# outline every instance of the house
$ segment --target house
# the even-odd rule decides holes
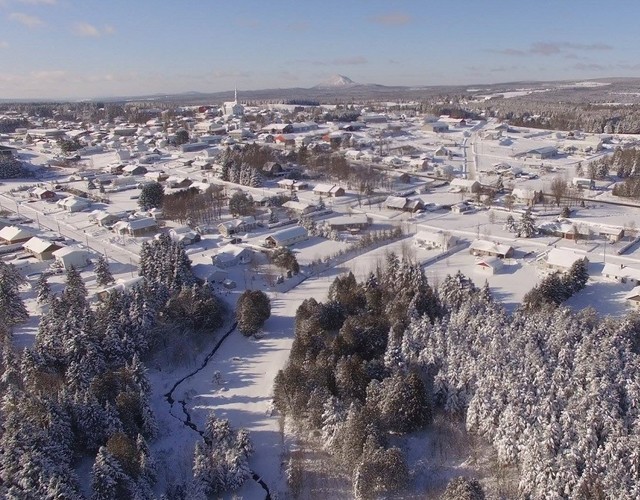
[[[221,283],[227,279],[229,272],[217,266],[213,266],[210,270],[208,277],[208,281],[214,283]]]
[[[528,156],[529,158],[542,160],[552,158],[557,156],[558,151],[556,147],[552,146],[547,146],[545,147],[537,148],[529,151],[525,153],[525,156]]]
[[[110,226],[127,216],[126,212],[124,212],[117,214],[112,213],[104,211],[101,211],[95,215],[94,219],[99,226],[104,227]]]
[[[123,149],[122,149],[115,152],[116,161],[119,162],[127,161],[131,158],[131,154],[129,150]]]
[[[351,230],[361,230],[370,226],[371,220],[364,214],[354,214],[350,216],[342,216],[334,217],[325,221],[325,224],[332,230],[340,231]]]
[[[304,241],[309,238],[308,232],[303,226],[296,226],[288,228],[276,232],[265,238],[265,246],[270,248],[290,246],[298,242]]]
[[[61,207],[67,211],[73,213],[82,211],[88,208],[92,204],[88,199],[72,196],[68,197],[58,201],[57,205]]]
[[[152,181],[159,182],[165,181],[169,176],[165,172],[161,171],[152,171],[144,174],[145,179],[148,179]]]
[[[572,185],[578,188],[579,189],[584,189],[591,190],[595,189],[595,180],[588,178],[582,178],[574,177],[572,180]]]
[[[297,216],[305,215],[313,212],[317,209],[316,205],[308,203],[290,200],[284,203],[282,207],[291,212]]]
[[[33,237],[24,243],[24,250],[31,254],[39,261],[50,260],[54,259],[53,252],[62,248],[62,246],[47,240],[42,239],[38,237]]]
[[[449,125],[446,123],[438,121],[434,122],[429,122],[424,124],[423,126],[423,130],[430,132],[439,133],[445,132],[449,130]]]
[[[584,259],[588,262],[588,260],[584,254],[580,254],[571,250],[554,248],[548,252],[545,263],[547,268],[563,271],[568,271],[575,262]]]
[[[9,245],[26,242],[33,237],[33,233],[26,229],[16,226],[8,226],[0,229],[0,243],[4,245]]]
[[[97,292],[96,295],[100,300],[106,299],[111,293],[116,292],[122,292],[133,289],[135,287],[143,284],[146,278],[139,276],[127,280],[121,281],[114,285],[103,290]]]
[[[225,237],[229,237],[235,234],[247,232],[257,227],[257,223],[256,219],[252,216],[247,216],[220,223],[217,227],[220,234],[221,234]]]
[[[458,192],[464,192],[475,193],[479,192],[481,188],[481,184],[476,180],[456,178],[450,181],[451,190],[455,190]]]
[[[64,270],[68,270],[73,267],[73,268],[78,269],[86,266],[90,264],[90,258],[92,253],[83,248],[75,246],[71,246],[67,247],[63,247],[51,253],[57,262],[59,262]]]
[[[187,226],[173,228],[169,230],[169,236],[172,241],[185,245],[190,245],[200,241],[202,237],[198,233]]]
[[[622,264],[605,263],[602,271],[602,275],[607,278],[612,279],[621,283],[630,283],[636,286],[640,285],[640,269],[633,268]]]
[[[627,300],[628,304],[637,309],[640,309],[640,286],[637,286],[631,290],[627,295],[625,298]]]
[[[10,159],[14,158],[17,154],[18,149],[10,146],[0,144],[0,160],[3,159]]]
[[[386,208],[394,210],[398,210],[410,212],[414,212],[418,210],[423,208],[424,204],[419,200],[412,200],[405,197],[390,196],[385,200],[384,204]]]
[[[443,157],[449,156],[450,154],[450,152],[444,146],[440,146],[434,153],[434,156]]]
[[[533,205],[537,197],[537,194],[535,190],[520,188],[514,188],[511,193],[512,195],[518,203],[523,203],[529,205]]]
[[[29,192],[29,196],[36,199],[43,200],[52,200],[56,198],[56,193],[50,190],[40,187],[33,187]]]
[[[302,181],[291,179],[283,179],[279,181],[278,180],[277,184],[280,188],[285,189],[292,191],[298,191],[308,189],[308,183]]]
[[[570,219],[559,219],[561,220],[545,222],[539,225],[539,230],[543,233],[571,240],[584,239],[589,240],[595,237],[605,239],[611,243],[619,241],[624,235],[624,228],[595,224],[591,224],[583,221],[575,222]]]
[[[189,187],[193,183],[190,179],[178,176],[170,176],[166,179],[166,183],[169,188],[176,188],[176,189]]]
[[[469,212],[473,212],[474,208],[473,206],[466,202],[460,202],[451,206],[451,212],[457,214],[461,214]]]
[[[491,256],[501,258],[511,258],[515,251],[513,247],[507,245],[480,239],[475,239],[470,246],[470,253],[475,256]]]
[[[124,221],[120,221],[114,224],[113,229],[119,234],[126,234],[135,237],[146,235],[157,232],[158,228],[157,222],[154,218],[148,217]]]
[[[474,270],[480,273],[487,275],[492,275],[500,273],[504,265],[503,260],[497,257],[486,256],[475,261]]]
[[[143,175],[148,172],[147,168],[141,165],[137,164],[130,164],[125,166],[122,170],[122,175],[134,176]]]
[[[274,177],[278,175],[283,173],[284,171],[281,164],[277,162],[267,162],[263,165],[262,172],[265,176]]]
[[[232,267],[243,264],[247,264],[251,262],[254,253],[248,248],[242,247],[235,245],[226,245],[223,250],[212,256],[212,264],[222,269],[226,269]]]
[[[336,185],[324,184],[319,184],[314,187],[313,192],[314,194],[322,196],[334,197],[345,196],[345,189]]]
[[[457,244],[457,238],[447,233],[440,231],[418,231],[414,236],[414,245],[431,249],[434,248],[439,248],[445,251],[451,248]]]

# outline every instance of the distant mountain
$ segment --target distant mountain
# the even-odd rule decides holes
[[[359,85],[348,77],[343,75],[336,74],[332,76],[328,79],[326,81],[322,82],[314,87],[312,88],[327,89],[339,89]]]

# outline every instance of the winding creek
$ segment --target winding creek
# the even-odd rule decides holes
[[[209,362],[228,337],[234,332],[237,327],[237,321],[230,328],[218,341],[202,362],[201,366],[178,380],[164,396],[170,407],[169,411],[172,416],[180,421],[187,427],[198,433],[206,441],[204,434],[192,420],[185,400],[176,401],[172,395],[181,383],[197,374],[207,366]],[[271,500],[270,491],[267,484],[262,479],[255,471],[251,470],[251,478],[255,481],[265,490],[266,494],[265,500]],[[184,420],[173,413],[173,407],[176,402],[181,405],[182,411],[185,416]]]

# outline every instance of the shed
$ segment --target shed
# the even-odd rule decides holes
[[[24,243],[24,250],[33,255],[37,259],[41,261],[54,259],[53,252],[63,247],[62,246],[47,240],[42,239],[38,237],[33,237]]]
[[[307,240],[309,237],[307,229],[301,226],[296,226],[284,229],[276,232],[265,238],[265,246],[272,248],[289,246],[299,242]]]
[[[33,198],[44,200],[50,200],[55,199],[56,193],[50,190],[40,187],[34,187],[29,191],[29,195]]]
[[[92,254],[88,251],[86,249],[75,246],[71,246],[67,247],[63,247],[51,253],[56,261],[62,265],[63,269],[68,270],[72,267],[78,269],[86,266],[90,264],[90,258]]]

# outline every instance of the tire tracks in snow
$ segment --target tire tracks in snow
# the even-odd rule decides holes
[[[181,422],[182,424],[196,432],[210,445],[209,440],[204,436],[204,432],[198,428],[196,424],[192,421],[187,405],[186,400],[175,400],[173,394],[179,385],[195,375],[205,368],[206,368],[209,362],[228,337],[234,332],[237,327],[237,321],[230,328],[218,341],[213,348],[207,355],[200,366],[196,369],[178,380],[164,396],[170,407],[169,411],[170,415]],[[250,470],[252,479],[258,483],[266,492],[265,500],[271,500],[270,491],[268,486],[254,470]],[[180,403],[183,412],[185,416],[184,420],[173,414],[173,407],[176,402]]]

